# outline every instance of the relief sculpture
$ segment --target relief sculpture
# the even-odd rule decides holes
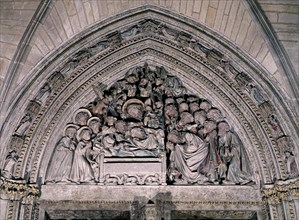
[[[51,182],[63,182],[68,181],[72,165],[74,155],[73,155],[75,150],[77,146],[76,139],[76,135],[78,127],[77,125],[70,124],[66,126],[65,132],[65,136],[62,137],[56,146],[55,152],[52,158],[51,167],[50,167],[46,177],[47,181]]]
[[[2,171],[1,175],[6,178],[11,179],[13,178],[13,175],[16,163],[18,159],[18,156],[16,151],[14,150],[10,152],[9,152],[7,156],[5,161],[3,170]]]
[[[82,108],[75,112],[72,122],[67,125],[64,135],[56,145],[46,177],[46,182],[71,182],[79,184],[89,182],[111,185],[119,184],[134,185],[152,185],[163,184],[163,174],[170,184],[246,184],[252,182],[252,173],[247,155],[240,139],[225,120],[220,110],[212,106],[210,102],[189,93],[179,78],[170,74],[162,67],[154,67],[146,64],[132,69],[127,72],[124,78],[116,82],[109,88],[102,86],[97,89],[97,98],[86,107]],[[125,172],[121,173],[104,173],[103,163],[109,163],[113,165],[115,160],[125,163],[137,160],[136,164],[150,160],[152,164],[159,163],[165,166],[165,171],[157,169],[150,174],[145,170],[135,174]]]

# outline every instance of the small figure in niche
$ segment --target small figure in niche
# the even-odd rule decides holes
[[[33,119],[32,118],[31,114],[29,112],[25,114],[25,115],[21,120],[18,126],[15,131],[15,134],[21,137],[23,137],[26,133],[26,132],[30,125]]]
[[[283,130],[282,132],[282,128],[277,118],[274,114],[271,114],[268,118],[268,122],[271,126],[271,127],[274,132],[275,137],[278,138],[284,135]]]
[[[3,170],[2,171],[2,176],[6,178],[11,179],[13,178],[13,174],[15,169],[15,166],[17,162],[18,158],[17,152],[14,150],[12,150],[7,156],[5,161]]]
[[[36,97],[35,96],[35,101],[36,101],[42,105],[46,102],[47,97],[51,94],[51,90],[52,90],[50,85],[48,84],[50,83],[45,83],[45,84],[39,91]]]
[[[285,162],[286,164],[288,177],[291,178],[295,177],[299,175],[298,169],[295,156],[292,151],[287,150],[286,152],[285,150]]]
[[[249,83],[246,87],[248,91],[248,92],[252,98],[254,98],[258,105],[259,105],[263,104],[266,100],[265,99],[262,95],[257,87],[251,83]]]

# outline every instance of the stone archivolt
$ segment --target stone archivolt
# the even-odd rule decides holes
[[[252,98],[251,102],[246,96],[244,98],[248,103],[255,102],[257,106],[251,106],[254,111],[261,111],[263,115],[257,114],[258,119],[266,126],[265,130],[268,134],[277,157],[281,161],[279,164],[283,176],[296,176],[298,172],[297,168],[292,170],[287,164],[294,163],[293,167],[297,167],[294,157],[293,148],[289,139],[285,134],[272,106],[264,95],[253,81],[250,76],[240,70],[219,51],[204,45],[201,40],[196,38],[191,35],[154,20],[147,19],[136,24],[122,31],[117,31],[102,38],[94,44],[79,51],[66,62],[63,67],[59,67],[51,76],[40,90],[31,104],[29,104],[27,109],[37,109],[37,112],[28,111],[24,116],[16,129],[9,146],[9,152],[15,147],[20,161],[24,159],[25,151],[28,147],[21,147],[29,145],[28,141],[24,142],[26,136],[31,136],[33,133],[27,134],[30,127],[33,127],[32,132],[36,124],[32,124],[36,116],[44,113],[38,110],[43,106],[48,107],[49,102],[61,91],[61,87],[65,86],[67,82],[74,79],[74,74],[80,74],[86,69],[93,65],[101,58],[121,47],[144,38],[151,38],[163,41],[197,58],[200,62],[226,79],[233,78],[238,85],[237,92],[246,93]],[[277,169],[269,158],[274,157],[269,152],[259,148],[261,159],[266,166],[263,167],[270,166],[272,170]],[[21,164],[17,162],[16,176],[20,175]],[[258,133],[258,143],[263,141],[262,133]],[[265,170],[265,178],[271,178],[269,173]],[[265,141],[261,145],[268,145]],[[281,153],[282,148],[286,149]],[[266,160],[270,161],[268,165]],[[113,65],[108,68],[113,68]]]
[[[129,77],[122,80],[127,82],[125,95],[117,97],[117,86],[123,88],[120,80],[102,94],[105,85],[93,86],[98,97],[92,104],[76,111],[73,121],[65,127],[65,134],[55,147],[51,163],[45,176],[48,182],[74,182],[79,183],[96,181],[100,184],[149,185],[166,184],[166,174],[169,183],[186,184],[226,184],[244,184],[253,179],[251,171],[242,168],[248,164],[244,147],[238,136],[223,118],[216,118],[222,113],[211,105],[208,113],[201,105],[206,102],[212,104],[206,99],[202,99],[187,92],[178,78],[167,73],[162,85],[166,87],[162,89],[162,117],[156,117],[158,95],[152,96],[151,90],[158,87],[144,71],[154,72],[156,78],[161,80],[160,72],[164,70],[159,67],[153,70],[147,66],[134,68],[130,71],[141,71],[146,77],[137,74],[139,78],[136,82]],[[284,179],[297,177],[298,169],[291,137],[290,138],[281,123],[277,109],[257,83],[221,52],[205,44],[199,39],[189,34],[154,20],[146,19],[129,28],[111,33],[76,53],[54,71],[29,104],[12,137],[2,174],[9,179],[22,179],[27,170],[32,170],[30,182],[36,182],[43,153],[50,133],[68,104],[84,89],[91,86],[100,76],[132,58],[149,54],[166,60],[181,68],[186,68],[203,83],[207,83],[214,90],[220,94],[227,85],[220,82],[222,78],[239,94],[235,97],[240,103],[244,102],[250,107],[238,106],[226,95],[219,95],[223,101],[228,103],[243,123],[252,141],[252,147],[259,153],[261,178],[266,182],[273,182],[276,177]],[[147,39],[164,43],[192,58],[213,72],[199,74],[179,60],[175,59],[155,48],[145,48],[133,54],[131,46]],[[106,163],[111,165],[128,157],[132,161],[146,158],[146,162],[157,165],[151,174],[113,174],[100,172]],[[127,135],[131,143],[116,138],[116,123],[126,122]],[[188,160],[188,147],[196,145],[201,151],[192,162],[193,168]],[[50,123],[45,118],[50,107],[54,109],[57,116]],[[61,93],[65,93],[62,100],[66,103],[61,108],[52,106],[57,98],[61,97]],[[88,70],[95,67],[100,61],[103,66],[108,65],[96,74]],[[67,169],[60,169],[51,164],[56,160],[67,164]],[[108,56],[118,52],[125,57],[116,61]],[[246,158],[236,166],[231,166],[233,158]],[[86,85],[80,86],[80,76],[87,76]],[[74,82],[73,87],[78,86],[78,90],[71,89],[69,93],[66,88]],[[147,150],[141,142],[154,143]],[[204,162],[207,157],[213,162],[208,165]],[[193,175],[194,166],[200,171]],[[272,199],[272,194],[265,197],[267,201]],[[73,166],[76,157],[78,162],[74,170]],[[108,119],[112,121],[114,128],[108,123]],[[114,145],[113,150],[109,149],[108,145]],[[118,102],[124,101],[121,106],[117,106]],[[89,77],[90,72],[95,75]],[[196,111],[198,104],[200,111]],[[126,76],[131,76],[131,72]]]

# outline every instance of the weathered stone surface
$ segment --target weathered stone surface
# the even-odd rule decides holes
[[[290,187],[288,181],[298,177],[298,150],[294,143],[298,143],[298,134],[295,103],[298,91],[290,86],[296,86],[298,67],[298,3],[294,0],[268,1],[260,0],[262,11],[253,7],[245,1],[155,0],[125,1],[121,0],[53,1],[0,1],[0,28],[1,41],[0,50],[0,84],[1,92],[0,103],[1,113],[0,120],[1,128],[0,161],[1,175],[8,179],[1,185],[0,218],[44,219],[45,212],[52,218],[85,218],[106,217],[112,214],[138,220],[148,217],[165,219],[198,216],[206,218],[267,219],[296,219],[296,187]],[[67,146],[72,149],[89,141],[88,135],[99,133],[98,117],[94,116],[87,121],[79,119],[80,132],[79,141],[62,131],[72,119],[73,110],[87,105],[86,100],[92,100],[96,97],[91,85],[98,81],[112,84],[124,76],[122,70],[127,70],[146,61],[157,66],[162,65],[184,81],[184,85],[194,93],[217,106],[242,140],[254,168],[254,176],[262,186],[274,186],[262,196],[249,187],[224,185],[206,186],[153,186],[162,183],[156,171],[163,173],[162,158],[148,158],[146,162],[141,158],[133,158],[134,162],[122,161],[119,167],[119,158],[106,158],[107,168],[112,172],[103,176],[108,186],[90,185],[65,185],[64,192],[70,192],[69,198],[74,195],[85,190],[91,195],[100,188],[112,187],[118,194],[123,193],[114,185],[123,182],[125,191],[131,196],[137,183],[145,186],[136,186],[136,192],[150,196],[132,201],[106,203],[102,200],[69,202],[44,200],[39,209],[38,192],[24,191],[43,183],[50,156],[58,142],[74,142]],[[202,122],[207,118],[217,121],[218,113],[194,114],[200,107],[195,105],[186,106],[182,100],[176,100],[177,109],[169,107],[170,118],[175,116],[177,111],[179,127]],[[147,34],[137,36],[134,30],[123,33],[131,25],[140,24],[143,15],[169,25],[168,27],[155,27],[155,23],[144,28]],[[135,104],[126,109],[126,120],[136,117],[140,122],[140,105]],[[136,99],[147,99],[150,87],[146,81],[136,88],[142,95]],[[219,201],[203,201],[205,190],[210,198],[216,197],[211,191],[219,193]],[[144,122],[148,126],[157,127],[157,120],[152,120],[150,113]],[[171,200],[171,195],[164,191],[181,192],[175,195],[176,201],[170,204],[158,202]],[[268,26],[265,18],[257,17],[258,12],[267,16],[271,23],[270,32],[263,33]],[[231,136],[232,130],[216,139],[223,144],[227,144],[226,138]],[[61,75],[55,80],[49,76],[59,70]],[[282,187],[271,185],[278,179],[283,180]],[[144,191],[148,187],[150,192],[162,192],[158,197]],[[254,197],[249,201],[243,201],[249,191]],[[177,137],[173,134],[168,137],[178,146]],[[45,185],[43,192],[52,191],[51,185]],[[94,89],[100,98],[103,87]],[[109,36],[104,42],[94,44],[104,36]],[[62,179],[66,179],[62,169],[57,172]],[[93,152],[93,160],[97,162],[99,153]],[[216,123],[219,131],[227,126]],[[140,137],[140,131],[134,130],[133,136]],[[190,135],[183,135],[182,140],[190,140]],[[187,201],[186,194],[197,201]],[[29,22],[37,7],[40,10]],[[133,96],[135,88],[131,87],[129,94]],[[153,171],[147,177],[144,170]],[[85,210],[71,210],[78,206]],[[190,126],[190,133],[195,131],[195,127]],[[129,174],[121,174],[127,170],[132,170]],[[120,207],[125,211],[114,212]],[[73,155],[56,151],[61,155]],[[140,172],[141,178],[132,172]],[[190,195],[189,190],[199,197]],[[226,202],[227,198],[237,200]],[[7,191],[10,184],[14,187]],[[98,108],[99,113],[104,109]],[[65,207],[69,212],[60,208]],[[237,196],[236,191],[242,193]]]
[[[41,198],[42,201],[91,201],[95,200],[104,201],[134,201],[135,197],[142,196],[153,200],[157,194],[170,193],[170,202],[183,202],[181,203],[196,201],[204,203],[208,206],[208,202],[237,202],[235,201],[261,202],[259,198],[260,194],[259,189],[254,189],[254,187],[248,186],[239,187],[237,186],[201,186],[200,188],[197,186],[145,186],[147,187],[139,186],[102,186],[90,185],[87,187],[83,185],[56,185],[46,185],[42,187]],[[217,196],[215,196],[215,192],[217,192]]]
[[[73,182],[78,184],[97,182],[108,185],[166,185],[166,176],[170,184],[253,184],[252,169],[242,143],[237,134],[231,130],[230,125],[226,122],[220,110],[212,106],[210,102],[189,93],[182,83],[180,79],[168,73],[163,67],[149,66],[146,62],[143,66],[139,66],[129,70],[123,79],[119,80],[108,89],[103,91],[97,90],[97,98],[86,107],[81,108],[74,113],[73,120],[66,126],[64,135],[57,145],[53,154],[46,178],[46,183]],[[52,90],[48,82],[39,92],[35,100],[42,103],[41,99]],[[156,30],[154,22],[146,21],[143,25],[143,32],[149,33]],[[257,99],[259,105],[265,101],[254,86],[253,98]],[[215,53],[213,61],[218,58]]]

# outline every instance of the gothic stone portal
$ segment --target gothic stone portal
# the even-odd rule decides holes
[[[73,122],[66,125],[64,135],[56,145],[46,176],[46,183],[73,182],[78,184],[95,182],[101,185],[155,185],[178,184],[253,184],[251,168],[241,140],[224,119],[220,110],[212,106],[208,100],[204,100],[188,92],[178,77],[171,75],[162,67],[151,67],[146,64],[135,68],[127,72],[124,78],[113,84],[110,88],[103,91],[104,84],[93,87],[98,97],[87,106],[76,111],[73,118]]]

